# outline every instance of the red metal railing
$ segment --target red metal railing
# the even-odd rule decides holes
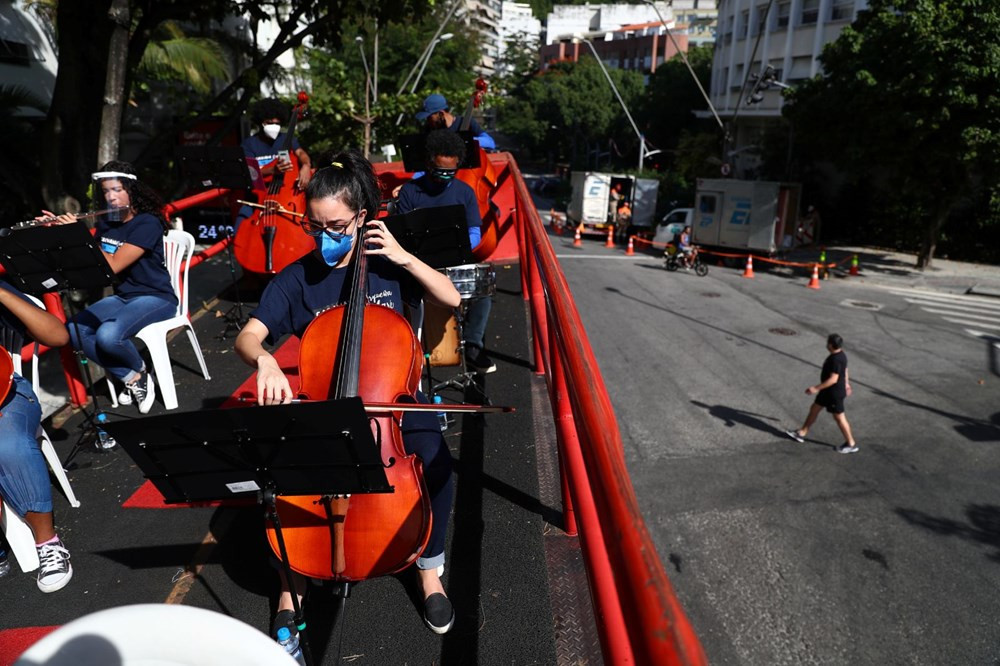
[[[506,155],[515,194],[515,220],[525,298],[530,306],[536,371],[545,374],[556,427],[562,473],[567,532],[579,530],[605,661],[616,664],[703,664],[707,662],[699,642],[674,593],[642,517],[624,459],[622,441],[611,402],[564,275],[514,158]]]

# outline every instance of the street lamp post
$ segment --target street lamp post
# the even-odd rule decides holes
[[[358,46],[366,76],[366,96],[373,88],[373,82],[369,68],[365,52],[363,45],[364,39],[361,35],[357,35],[355,39]],[[373,105],[375,101],[373,97],[372,101]]]
[[[589,47],[593,55],[605,76],[614,94],[622,107],[627,118],[639,140],[638,167],[641,170],[643,166],[644,159],[646,155],[646,145],[643,133],[639,130],[609,73],[603,63],[591,41],[578,33],[573,35],[573,40],[585,42]]]
[[[437,43],[449,40],[454,36],[453,33],[445,33],[432,40],[420,65],[419,70],[411,86],[410,91],[411,94],[415,93],[424,70],[430,58]],[[400,113],[395,124],[398,126],[405,114]]]

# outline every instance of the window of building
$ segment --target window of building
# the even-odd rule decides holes
[[[790,0],[777,2],[777,13],[775,26],[777,30],[787,28],[789,24],[791,4]]]
[[[725,22],[725,29],[723,41],[724,44],[731,44],[733,37],[733,24],[734,20],[733,17],[728,17]]]
[[[749,16],[750,12],[749,9],[742,11],[737,31],[737,39],[744,39],[747,37],[749,25]]]
[[[788,82],[804,80],[810,77],[812,66],[812,58],[809,56],[801,56],[792,58],[791,68],[788,77]]]
[[[846,20],[853,20],[854,10],[854,0],[833,0],[831,12],[831,21]]]
[[[756,6],[756,21],[755,28],[751,35],[755,37],[765,31],[766,27],[768,4]]]
[[[819,0],[803,0],[802,4],[800,25],[808,25],[817,23],[819,15]]]

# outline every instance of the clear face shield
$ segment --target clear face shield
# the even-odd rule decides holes
[[[136,181],[137,177],[133,174],[115,171],[102,171],[93,173],[91,177],[93,181],[95,208],[104,211],[103,217],[108,222],[121,222],[127,215],[130,205],[130,195],[122,184],[126,180]],[[105,189],[104,183],[110,180],[117,180],[118,184],[111,191]]]

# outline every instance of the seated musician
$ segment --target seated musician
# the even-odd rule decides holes
[[[421,110],[415,114],[417,121],[423,123],[425,130],[430,131],[438,129],[447,129],[453,131],[459,131],[463,123],[464,116],[455,116],[450,113],[450,107],[445,97],[439,94],[431,94],[424,99]],[[478,123],[475,119],[470,119],[469,129],[482,148],[486,150],[496,150],[496,144],[494,140]]]
[[[290,171],[293,167],[292,163],[280,152],[286,141],[286,134],[280,131],[282,126],[287,126],[290,118],[290,110],[287,104],[276,98],[261,99],[252,107],[251,116],[254,125],[259,130],[245,139],[241,145],[246,156],[256,160],[265,183],[270,183],[276,173]],[[298,189],[304,191],[312,176],[311,160],[307,152],[299,143],[296,137],[292,135],[290,145],[290,152],[294,152],[299,161],[299,173],[296,185]],[[253,209],[249,206],[244,205],[237,216],[234,226],[238,229],[241,222],[252,215]]]
[[[428,161],[428,171],[423,175],[405,184],[400,188],[397,209],[398,213],[406,213],[416,209],[437,207],[461,204],[465,209],[471,247],[475,247],[480,242],[482,225],[477,198],[472,188],[464,182],[455,179],[459,164],[465,159],[466,146],[460,136],[448,130],[434,130],[427,135],[426,150]],[[485,354],[485,330],[492,307],[492,299],[487,296],[468,300],[463,328],[466,362],[475,369],[485,374],[496,371],[496,364]]]
[[[375,220],[381,195],[372,165],[357,152],[336,154],[316,171],[306,191],[307,232],[315,238],[316,249],[278,273],[264,291],[259,304],[236,339],[235,348],[242,360],[257,370],[257,394],[259,404],[287,403],[294,397],[290,385],[273,356],[261,344],[273,343],[289,332],[301,336],[311,321],[324,310],[344,302],[350,292],[349,263],[362,238],[369,244],[368,301],[401,312],[404,302],[415,305],[421,297],[441,307],[457,307],[461,298],[449,278],[402,249],[380,220]],[[427,547],[415,562],[424,600],[424,619],[429,628],[440,635],[450,630],[455,615],[436,570],[444,563],[445,540],[452,500],[451,457],[433,412],[407,412],[401,426],[405,451],[416,454],[423,462],[424,477],[430,495],[433,524]],[[283,579],[274,630],[286,625],[293,632],[291,592]],[[296,573],[296,594],[301,598],[306,581]]]
[[[96,232],[102,253],[119,280],[112,295],[98,301],[75,316],[67,326],[74,349],[83,351],[86,357],[102,366],[119,387],[125,385],[118,402],[126,404],[135,403],[142,414],[148,413],[154,401],[155,388],[142,357],[130,339],[147,325],[170,318],[176,313],[177,300],[165,265],[163,239],[167,230],[162,200],[150,187],[139,181],[131,164],[121,161],[110,161],[92,176],[102,204],[108,212],[97,219]],[[57,223],[78,223],[72,214],[57,217]]]
[[[71,556],[54,530],[52,495],[48,468],[36,437],[41,418],[41,407],[29,381],[15,373],[9,390],[0,407],[0,496],[5,504],[5,510],[11,510],[22,517],[33,533],[40,563],[36,584],[43,593],[50,593],[63,588],[72,578]],[[69,339],[66,328],[58,318],[35,305],[13,286],[0,280],[0,327],[16,330],[22,337],[26,333],[39,343],[53,347],[65,345]]]

